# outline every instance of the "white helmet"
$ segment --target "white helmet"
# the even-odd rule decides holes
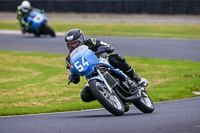
[[[22,12],[27,13],[29,11],[30,7],[31,7],[30,2],[25,0],[25,2],[24,0],[21,4],[22,10]]]

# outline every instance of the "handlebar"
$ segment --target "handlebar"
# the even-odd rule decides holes
[[[103,47],[104,49],[100,51],[95,52],[95,53],[97,56],[104,53],[112,53],[114,51],[114,47]]]

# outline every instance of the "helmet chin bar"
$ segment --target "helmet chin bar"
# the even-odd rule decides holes
[[[75,40],[70,42],[66,42],[67,48],[68,46],[69,51],[73,51],[74,49],[82,45],[82,42],[78,39],[79,40]],[[77,43],[77,44],[74,43],[78,42]],[[75,44],[74,45],[74,46],[71,45]]]
[[[70,48],[75,48],[79,46],[80,45],[80,41],[75,41],[70,43]]]

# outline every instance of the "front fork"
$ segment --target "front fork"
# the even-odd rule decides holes
[[[103,75],[97,67],[97,71],[100,76],[104,82],[108,90],[111,94],[114,94],[114,91],[113,90],[109,85],[105,79]]]
[[[108,89],[108,90],[112,95],[114,93],[113,88],[114,87],[117,85],[118,85],[116,81],[111,77],[108,78],[110,82],[111,78],[114,82],[115,83],[111,85],[111,88],[109,84],[111,82],[108,83],[106,79],[105,80],[104,76],[96,66],[96,69],[100,77],[101,77],[105,84]],[[118,69],[116,69],[114,70],[116,74],[120,76],[122,79],[126,81],[128,77],[121,71]],[[109,75],[111,74],[106,73]]]

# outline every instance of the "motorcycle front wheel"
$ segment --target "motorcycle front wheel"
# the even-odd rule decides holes
[[[56,35],[54,31],[49,25],[45,24],[44,23],[43,28],[46,34],[48,34],[52,37],[55,37]]]
[[[101,104],[105,108],[111,113],[117,116],[119,116],[123,115],[125,111],[124,106],[122,102],[118,96],[117,96],[115,92],[114,92],[111,94],[108,90],[106,86],[103,82],[97,80],[93,80],[89,82],[90,88],[91,91],[94,96]]]
[[[154,105],[151,99],[147,93],[145,88],[142,88],[141,91],[141,96],[140,100],[136,103],[133,104],[138,108],[138,109],[144,113],[152,113],[154,110]]]

